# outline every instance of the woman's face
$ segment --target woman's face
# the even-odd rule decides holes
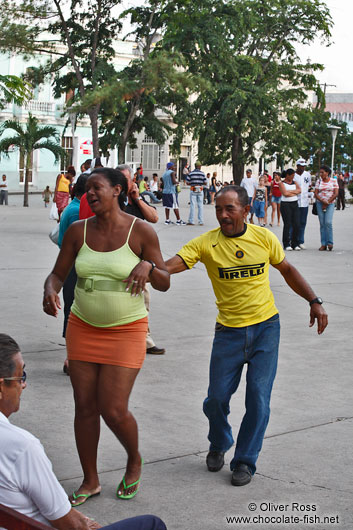
[[[87,180],[86,187],[88,203],[93,212],[97,214],[102,213],[115,207],[118,203],[117,199],[121,189],[119,185],[115,187],[111,186],[110,181],[101,174],[92,173]]]
[[[324,180],[325,180],[329,177],[329,173],[323,169],[320,169],[320,173],[319,171],[320,177]]]

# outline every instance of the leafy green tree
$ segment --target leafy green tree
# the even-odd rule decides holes
[[[183,70],[183,59],[180,54],[164,50],[157,45],[171,4],[157,0],[151,0],[142,7],[134,7],[123,13],[121,17],[130,17],[130,22],[134,29],[129,36],[133,35],[136,45],[137,58],[121,71],[117,73],[115,78],[88,96],[83,102],[81,109],[90,106],[96,102],[100,103],[101,119],[100,136],[100,145],[104,152],[118,146],[119,163],[123,163],[125,159],[126,146],[136,147],[136,134],[144,130],[146,134],[159,144],[163,143],[172,130],[170,124],[173,120],[173,105],[178,101],[186,101],[196,85],[196,78]]]
[[[54,50],[54,42],[45,38],[44,33],[47,27],[45,21],[49,20],[52,14],[50,10],[49,3],[45,0],[2,0],[0,4],[0,51],[7,53],[11,52],[16,53],[20,53],[27,57],[33,56],[34,53],[42,51]]]
[[[113,45],[121,26],[120,20],[112,14],[112,10],[120,3],[115,0],[90,0],[87,5],[81,0],[70,0],[69,5],[65,5],[59,0],[52,0],[48,7],[44,0],[22,0],[29,11],[31,5],[34,19],[27,29],[17,22],[12,15],[10,19],[14,32],[19,35],[20,45],[16,48],[16,42],[11,49],[17,49],[24,54],[29,55],[37,51],[43,51],[50,52],[52,59],[39,67],[33,67],[27,71],[26,77],[34,86],[43,83],[46,78],[53,79],[54,95],[59,98],[61,94],[66,94],[66,112],[71,113],[71,107],[116,75],[112,62],[115,52]],[[100,103],[85,108],[85,112],[89,117],[92,131],[93,151],[95,156],[99,155],[98,121],[100,109]],[[32,35],[35,44],[31,47],[29,41]],[[45,35],[49,32],[51,36],[50,40],[45,40]],[[48,20],[46,26],[40,23],[42,19]],[[66,47],[63,51],[58,44]],[[5,0],[8,4],[13,0]],[[0,34],[0,50],[1,48],[1,32]]]
[[[173,1],[174,13],[168,22],[160,47],[182,53],[187,65],[188,71],[210,81],[209,87],[197,93],[195,99],[178,108],[176,117],[179,127],[192,131],[199,144],[199,159],[205,164],[232,162],[234,182],[241,182],[245,163],[255,161],[255,150],[268,157],[278,155],[292,143],[302,144],[302,131],[293,130],[291,122],[310,122],[302,109],[307,97],[305,90],[314,89],[317,83],[313,73],[321,66],[314,64],[301,64],[296,52],[296,43],[310,44],[319,34],[326,40],[330,35],[331,19],[326,5],[319,0],[189,0]]]
[[[28,190],[29,176],[31,168],[31,161],[33,157],[33,152],[38,149],[46,149],[53,153],[56,162],[65,154],[59,143],[59,135],[55,127],[49,126],[40,126],[38,119],[29,114],[27,123],[25,128],[18,120],[7,120],[0,126],[0,136],[9,129],[15,131],[16,135],[8,136],[0,140],[0,153],[9,156],[10,149],[17,148],[24,157],[25,165],[24,200],[23,206],[28,207]]]
[[[30,99],[32,94],[30,85],[24,81],[20,78],[14,75],[0,75],[0,108],[4,108],[3,101],[9,102],[13,101],[18,105],[22,105],[24,101]]]
[[[113,43],[121,26],[120,20],[112,15],[112,10],[120,3],[115,0],[91,0],[85,7],[82,1],[71,0],[69,15],[66,17],[60,0],[53,0],[57,17],[54,23],[49,25],[49,31],[53,34],[58,36],[67,47],[67,51],[63,56],[56,59],[49,70],[54,73],[54,90],[56,95],[73,92],[74,96],[69,103],[73,104],[85,98],[88,94],[104,84],[108,79],[116,74],[112,61],[115,55]],[[98,120],[100,109],[100,102],[85,108],[91,122],[93,150],[94,156],[99,156]]]

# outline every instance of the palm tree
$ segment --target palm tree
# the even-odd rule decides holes
[[[46,149],[50,151],[54,154],[56,163],[65,153],[59,143],[58,143],[60,136],[55,127],[51,126],[39,126],[39,120],[29,113],[28,120],[25,128],[18,120],[6,120],[0,128],[0,137],[7,128],[13,130],[18,134],[0,140],[0,156],[2,152],[9,157],[10,147],[12,152],[14,147],[19,149],[24,158],[25,168],[24,197],[23,206],[28,207],[28,190],[29,176],[31,168],[31,163],[34,151],[38,149]]]

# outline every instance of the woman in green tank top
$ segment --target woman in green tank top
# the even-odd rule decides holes
[[[117,487],[117,496],[126,500],[137,494],[141,472],[142,459],[138,449],[137,424],[128,407],[129,396],[145,355],[145,338],[148,324],[142,293],[147,280],[156,290],[165,291],[170,287],[170,279],[160,251],[158,238],[153,228],[148,224],[127,214],[121,210],[127,195],[127,180],[120,171],[107,168],[94,169],[87,181],[87,200],[96,217],[73,223],[65,234],[60,252],[53,270],[45,282],[43,308],[48,315],[56,316],[61,308],[58,294],[68,273],[75,262],[78,278],[66,336],[71,381],[73,386],[75,403],[75,437],[84,475],[82,484],[70,497],[72,506],[78,506],[101,491],[96,462],[101,416],[126,450],[128,458],[125,475]]]

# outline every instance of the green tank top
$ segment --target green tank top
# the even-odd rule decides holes
[[[121,281],[128,277],[131,271],[141,260],[131,249],[128,243],[130,235],[136,219],[134,218],[124,245],[116,250],[108,252],[100,252],[92,250],[86,243],[86,237],[87,219],[84,225],[84,242],[77,255],[75,264],[78,280],[75,289],[75,298],[71,309],[72,313],[85,322],[96,327],[112,327],[127,324],[143,318],[147,315],[143,294],[136,297],[131,296],[131,292],[126,292],[126,284]]]

